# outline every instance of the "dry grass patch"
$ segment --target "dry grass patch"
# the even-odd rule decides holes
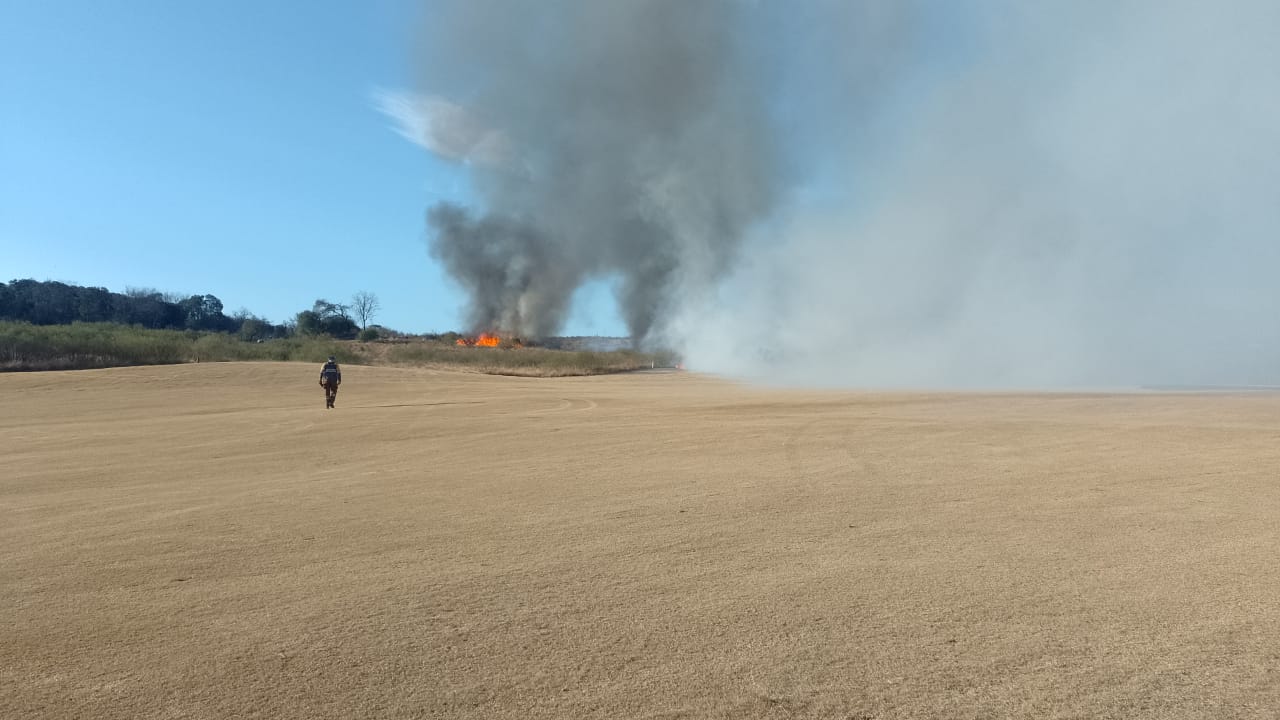
[[[425,342],[391,346],[381,357],[390,364],[425,366],[446,369],[460,369],[489,374],[528,377],[561,377],[605,374],[623,372],[655,367],[660,359],[653,354],[625,351],[599,352],[554,350],[537,347],[508,348],[461,347]]]
[[[298,718],[1273,718],[1280,703],[1280,574],[1274,557],[1280,544],[1280,395],[895,395],[757,391],[684,373],[531,379],[409,368],[350,366],[335,411],[325,411],[311,364],[228,363],[0,375],[0,691],[0,717],[29,719]]]

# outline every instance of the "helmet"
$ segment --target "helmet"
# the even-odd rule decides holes
[[[332,355],[328,357],[328,361],[331,362],[336,362],[336,360],[335,356],[332,356]]]

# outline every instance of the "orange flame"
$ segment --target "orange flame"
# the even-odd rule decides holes
[[[462,338],[457,339],[455,344],[459,346],[472,347],[499,347],[502,341],[501,337],[496,334],[486,333],[482,333],[474,339]],[[516,346],[520,345],[518,341],[515,341]]]

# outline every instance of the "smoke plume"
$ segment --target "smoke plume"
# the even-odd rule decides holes
[[[1027,3],[1013,0],[751,2],[654,0],[514,2],[458,0],[434,10],[422,59],[424,97],[449,110],[429,131],[471,168],[481,211],[444,206],[431,210],[432,252],[471,295],[471,324],[538,335],[558,330],[574,289],[591,278],[615,278],[624,318],[635,337],[676,343],[694,368],[776,381],[871,386],[1049,386],[1151,383],[1276,383],[1280,378],[1280,94],[1280,5],[1264,0],[1215,5],[1189,0]]]
[[[619,304],[632,337],[642,341],[655,335],[657,319],[674,313],[676,299],[704,294],[729,268],[748,226],[771,213],[776,199],[773,141],[758,73],[743,71],[753,62],[742,39],[744,4],[732,0],[583,2],[568,0],[458,0],[433,7],[423,59],[426,104],[461,109],[429,123],[434,145],[447,146],[455,156],[469,157],[468,144],[447,138],[487,138],[487,162],[472,163],[473,178],[484,203],[483,216],[446,203],[429,211],[432,253],[469,294],[472,329],[495,329],[534,337],[557,332],[565,319],[574,289],[592,278],[616,279]]]

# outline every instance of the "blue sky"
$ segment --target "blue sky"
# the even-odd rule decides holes
[[[280,323],[320,297],[342,303],[358,290],[374,291],[384,306],[376,321],[407,332],[441,331],[460,327],[463,297],[426,253],[425,208],[443,198],[469,203],[465,170],[406,142],[374,104],[377,91],[412,87],[412,36],[422,9],[410,0],[335,0],[182,2],[137,0],[122,3],[0,0],[4,19],[0,32],[0,279],[50,279],[122,290],[128,286],[217,295],[230,312],[242,307]],[[565,334],[623,334],[608,292],[599,285],[584,289]]]

